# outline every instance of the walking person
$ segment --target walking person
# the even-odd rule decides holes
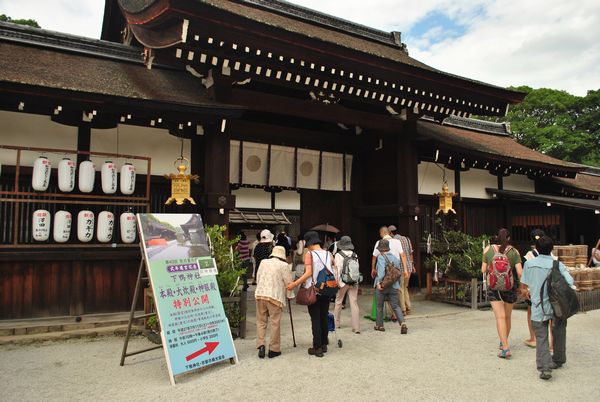
[[[260,234],[260,240],[258,244],[254,247],[253,255],[255,262],[255,268],[256,276],[258,275],[258,271],[263,260],[268,258],[271,254],[273,247],[273,234],[267,229],[263,229]]]
[[[325,268],[332,273],[332,255],[321,247],[321,240],[317,232],[313,231],[307,231],[304,236],[305,246],[308,250],[304,259],[305,270],[304,274],[299,278],[289,284],[286,288],[291,291],[302,283],[304,287],[309,288],[315,283],[320,272]],[[308,311],[311,319],[312,335],[313,338],[312,347],[308,349],[308,354],[318,357],[323,357],[328,349],[328,325],[327,318],[330,300],[328,296],[317,295],[316,302],[308,307]]]
[[[249,248],[253,269],[252,275],[253,281],[252,285],[255,286],[256,284],[256,271],[257,267],[256,262],[254,256],[254,251],[256,247],[260,242],[261,237],[260,236],[260,232],[256,232],[256,240],[251,243]]]
[[[340,328],[340,321],[341,311],[345,302],[345,298],[348,297],[350,305],[351,315],[351,325],[353,333],[360,334],[360,316],[358,302],[358,294],[360,278],[352,278],[352,275],[359,275],[358,264],[358,257],[354,251],[354,246],[349,236],[342,236],[337,243],[337,252],[334,258],[334,270],[336,279],[340,288],[336,296],[335,302],[334,315],[336,328]],[[354,282],[352,283],[344,283],[345,270],[348,276],[346,280]]]
[[[380,238],[387,240],[390,248],[390,253],[396,257],[401,262],[403,267],[407,266],[406,254],[405,254],[400,241],[391,237],[389,230],[387,226],[382,226],[379,231]],[[377,276],[376,263],[377,258],[380,254],[378,249],[379,241],[375,243],[375,245],[372,256],[371,273],[373,279]],[[396,321],[397,319],[396,315],[392,311],[392,321]]]
[[[532,306],[531,321],[535,332],[536,342],[536,362],[537,368],[540,373],[540,379],[549,380],[553,369],[561,368],[566,362],[566,332],[567,320],[554,318],[552,306],[550,301],[548,292],[545,288],[541,299],[541,290],[550,274],[554,264],[558,264],[558,269],[569,285],[573,286],[573,279],[562,263],[554,260],[551,255],[553,247],[553,240],[547,236],[543,236],[536,241],[536,248],[539,253],[538,256],[525,262],[521,284],[524,292],[528,292]],[[554,337],[554,352],[551,356],[548,337],[550,324]]]
[[[411,306],[410,295],[408,289],[409,282],[411,273],[415,272],[414,265],[414,253],[412,243],[408,237],[398,234],[397,229],[394,225],[388,226],[388,228],[393,238],[399,240],[406,255],[407,265],[407,269],[409,276],[407,279],[402,281],[402,283],[399,294],[400,304],[402,311],[405,316],[411,314]]]
[[[508,358],[512,357],[508,338],[511,330],[511,318],[513,306],[517,299],[517,290],[518,284],[517,279],[521,277],[522,271],[521,257],[517,250],[510,245],[510,235],[507,229],[500,229],[497,238],[497,244],[493,244],[485,248],[483,255],[483,260],[481,269],[484,274],[488,273],[488,279],[497,272],[506,267],[506,275],[503,279],[512,280],[513,285],[510,289],[501,291],[490,289],[490,284],[488,284],[487,297],[491,304],[493,312],[495,316],[498,335],[500,339],[499,353],[497,357],[504,358]]]
[[[531,233],[531,249],[524,255],[525,262],[532,260],[540,255],[540,254],[535,245],[540,238],[545,235],[544,231],[540,229],[534,229]],[[532,311],[532,307],[531,300],[527,297],[525,301],[527,305],[527,321],[529,332],[529,338],[524,341],[524,344],[529,347],[534,348],[536,347],[536,339],[534,330],[532,324],[531,317]],[[527,266],[526,263],[523,268],[523,274]]]
[[[376,326],[373,328],[377,331],[385,331],[383,317],[384,302],[388,300],[396,316],[401,329],[401,334],[407,334],[408,329],[404,321],[404,317],[398,303],[398,290],[400,287],[400,279],[386,288],[382,287],[382,282],[386,274],[386,266],[391,263],[398,269],[400,269],[400,261],[390,250],[389,240],[383,239],[378,242],[377,250],[381,253],[376,259],[376,275],[374,285],[376,289],[377,310],[376,313]],[[404,276],[406,277],[408,273],[405,269]]]
[[[257,285],[255,293],[256,307],[256,323],[258,358],[265,358],[265,340],[267,325],[270,324],[270,333],[268,357],[273,358],[281,355],[280,330],[280,322],[282,313],[286,303],[286,287],[292,281],[291,274],[288,268],[285,249],[280,246],[275,246],[269,258],[262,260],[257,276]]]
[[[243,267],[245,271],[242,276],[243,282],[243,291],[247,291],[248,287],[248,280],[249,270],[252,264],[251,260],[250,251],[250,242],[247,238],[245,233],[241,231],[240,235],[240,239],[236,247]]]

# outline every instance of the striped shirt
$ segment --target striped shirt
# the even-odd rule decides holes
[[[237,249],[241,260],[244,261],[250,260],[250,242],[247,240],[241,240],[238,242]]]
[[[413,269],[413,263],[411,259],[413,252],[412,244],[409,238],[405,236],[399,235],[397,235],[393,238],[397,238],[401,243],[403,249],[406,255],[407,263],[408,266],[406,268],[409,273],[411,273]],[[403,265],[401,259],[400,261],[400,265]]]

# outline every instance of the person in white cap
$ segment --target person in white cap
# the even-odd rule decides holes
[[[270,320],[270,333],[268,357],[273,358],[281,355],[280,334],[280,322],[283,309],[286,304],[286,287],[292,281],[291,274],[287,262],[285,249],[279,245],[273,248],[270,258],[262,260],[257,275],[257,285],[255,293],[256,305],[257,346],[259,358],[265,358],[265,340],[267,325]]]
[[[256,269],[255,276],[256,278],[258,275],[258,271],[263,260],[269,258],[273,249],[273,243],[274,235],[267,229],[263,229],[260,234],[260,241],[256,246],[253,251],[253,255]],[[254,286],[257,283],[253,283]]]

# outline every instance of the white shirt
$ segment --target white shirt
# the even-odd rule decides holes
[[[401,243],[400,240],[392,238],[388,235],[387,235],[382,238],[388,240],[390,248],[390,253],[394,255],[399,261],[401,259],[400,254],[404,253],[404,251]],[[380,254],[379,250],[377,248],[379,244],[379,241],[377,241],[374,248],[372,256],[376,257],[380,255]]]

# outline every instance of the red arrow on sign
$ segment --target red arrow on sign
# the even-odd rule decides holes
[[[186,361],[189,361],[207,352],[208,352],[209,355],[216,349],[219,344],[219,342],[205,342],[205,347],[187,356],[186,357]]]

